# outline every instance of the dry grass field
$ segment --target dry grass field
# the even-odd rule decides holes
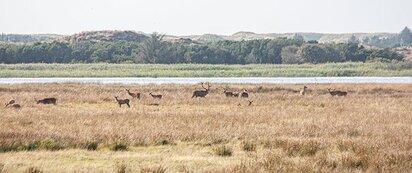
[[[303,85],[224,85],[212,84],[210,93],[204,98],[191,98],[193,90],[202,88],[198,85],[108,85],[86,84],[21,84],[17,85],[0,85],[0,101],[4,104],[13,99],[22,106],[20,109],[0,107],[0,172],[33,172],[37,171],[50,172],[410,172],[412,168],[412,85],[376,84],[356,84],[308,85],[308,93],[302,97],[299,92]],[[226,98],[222,90],[226,87],[236,91],[247,89],[250,95],[248,99],[236,98]],[[48,105],[36,104],[34,98],[41,99],[47,97],[57,97],[57,105]],[[331,97],[326,88],[333,88],[349,92],[346,97]],[[124,104],[120,109],[113,96],[131,99],[131,109]],[[141,100],[132,99],[124,89],[142,93]],[[148,96],[150,92],[163,95],[162,100],[156,100]],[[252,100],[253,104],[248,106],[248,100]]]

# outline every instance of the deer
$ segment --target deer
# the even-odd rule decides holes
[[[57,99],[55,98],[46,98],[39,100],[35,99],[35,100],[37,103],[38,104],[42,103],[43,104],[51,104],[56,105],[56,103]]]
[[[226,90],[228,89],[224,89],[224,92],[222,93],[224,93],[226,97],[235,97],[235,94],[233,92],[229,91]],[[238,95],[238,94],[237,93],[237,95]]]
[[[307,90],[307,86],[304,86],[303,89],[300,90],[300,95],[305,95],[307,91],[306,88]]]
[[[119,105],[120,108],[123,104],[126,104],[130,109],[130,103],[129,105],[130,101],[129,99],[118,99],[118,96],[115,96],[115,98],[117,102]]]
[[[22,106],[18,104],[15,104],[11,105],[11,108],[18,109],[22,108],[20,107]]]
[[[203,97],[202,98],[206,96],[209,92],[211,86],[208,82],[207,84],[208,86],[206,89],[203,84],[204,84],[202,81],[201,85],[202,83],[202,88],[205,90],[195,90],[193,93],[192,98],[197,97],[195,98],[199,97]]]
[[[332,92],[330,88],[328,88],[329,93],[333,96],[336,96],[334,95],[339,96],[346,96],[347,94],[347,92],[343,91],[338,91],[332,90]]]
[[[140,99],[140,95],[142,94],[138,93],[131,93],[129,89],[126,89],[126,90],[131,97],[134,98],[141,100]]]
[[[150,95],[155,99],[162,99],[162,95],[153,95],[151,91],[149,94]]]
[[[15,102],[15,100],[11,100],[4,106],[7,107],[10,105],[13,105]]]
[[[243,98],[248,98],[249,97],[249,93],[248,95],[246,88],[241,94],[240,96]]]
[[[239,93],[233,93],[233,97],[239,97]]]

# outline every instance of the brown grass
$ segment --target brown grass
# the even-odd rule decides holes
[[[235,91],[248,90],[254,106],[246,106],[249,99],[233,98],[226,98],[223,92],[224,85],[213,85],[207,98],[190,98],[194,89],[200,89],[200,85],[108,85],[76,84],[22,84],[20,85],[0,85],[0,102],[6,102],[14,98],[18,104],[23,105],[21,109],[0,108],[0,169],[4,172],[21,172],[33,168],[47,172],[117,172],[121,171],[142,172],[316,172],[406,172],[412,169],[412,85],[361,84],[355,85],[310,85],[306,96],[299,96],[300,85],[231,85],[230,88]],[[34,98],[40,99],[47,97],[57,97],[57,105],[41,105],[35,103]],[[117,95],[131,100],[131,108],[124,107],[119,108],[114,98]],[[349,92],[347,97],[331,97],[327,91],[327,87]],[[231,157],[222,157],[215,153],[220,145],[231,149]],[[141,100],[131,99],[124,88],[143,93]],[[162,94],[164,98],[157,101],[147,94],[150,92]]]

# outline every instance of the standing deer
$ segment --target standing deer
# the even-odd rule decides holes
[[[117,102],[119,105],[120,108],[122,105],[122,104],[126,104],[130,109],[130,103],[129,105],[130,100],[128,99],[118,99],[118,96],[115,96],[115,98]]]
[[[150,91],[149,95],[150,95],[155,99],[162,99],[162,95],[153,95]]]
[[[202,83],[202,88],[205,90],[195,90],[193,93],[192,98],[194,97],[198,98],[196,97],[205,97],[209,92],[209,90],[211,86],[208,82],[207,84],[208,86],[206,89],[203,84],[204,84],[202,81],[201,85]]]
[[[13,105],[15,102],[15,100],[11,100],[4,106],[7,107],[10,105]]]
[[[43,104],[51,104],[56,105],[57,99],[55,98],[43,98],[45,99],[37,100],[35,99],[37,103],[38,104],[42,103]]]
[[[126,89],[126,90],[131,97],[134,98],[141,100],[140,99],[140,95],[142,94],[138,93],[131,93],[129,89]]]
[[[249,97],[249,93],[248,95],[246,88],[241,94],[241,97],[244,98],[248,98]]]
[[[300,90],[300,95],[305,95],[307,91],[306,88],[307,90],[307,86],[304,86],[303,89]]]
[[[234,97],[235,95],[233,92],[229,91],[226,90],[228,89],[224,89],[224,92],[222,93],[224,93],[226,97]]]
[[[347,92],[343,91],[338,91],[332,90],[332,92],[330,88],[328,88],[329,93],[333,96],[336,96],[334,95],[339,96],[346,96],[347,94]]]

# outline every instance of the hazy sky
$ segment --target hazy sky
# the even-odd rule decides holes
[[[406,26],[412,27],[412,0],[115,0],[0,0],[0,32],[7,33],[47,33],[70,34],[90,30],[129,30],[142,31],[148,33],[155,31],[162,33],[176,35],[202,34],[206,33],[221,34],[232,34],[239,31],[248,31],[260,33],[309,32],[336,33],[355,32],[399,32]]]

